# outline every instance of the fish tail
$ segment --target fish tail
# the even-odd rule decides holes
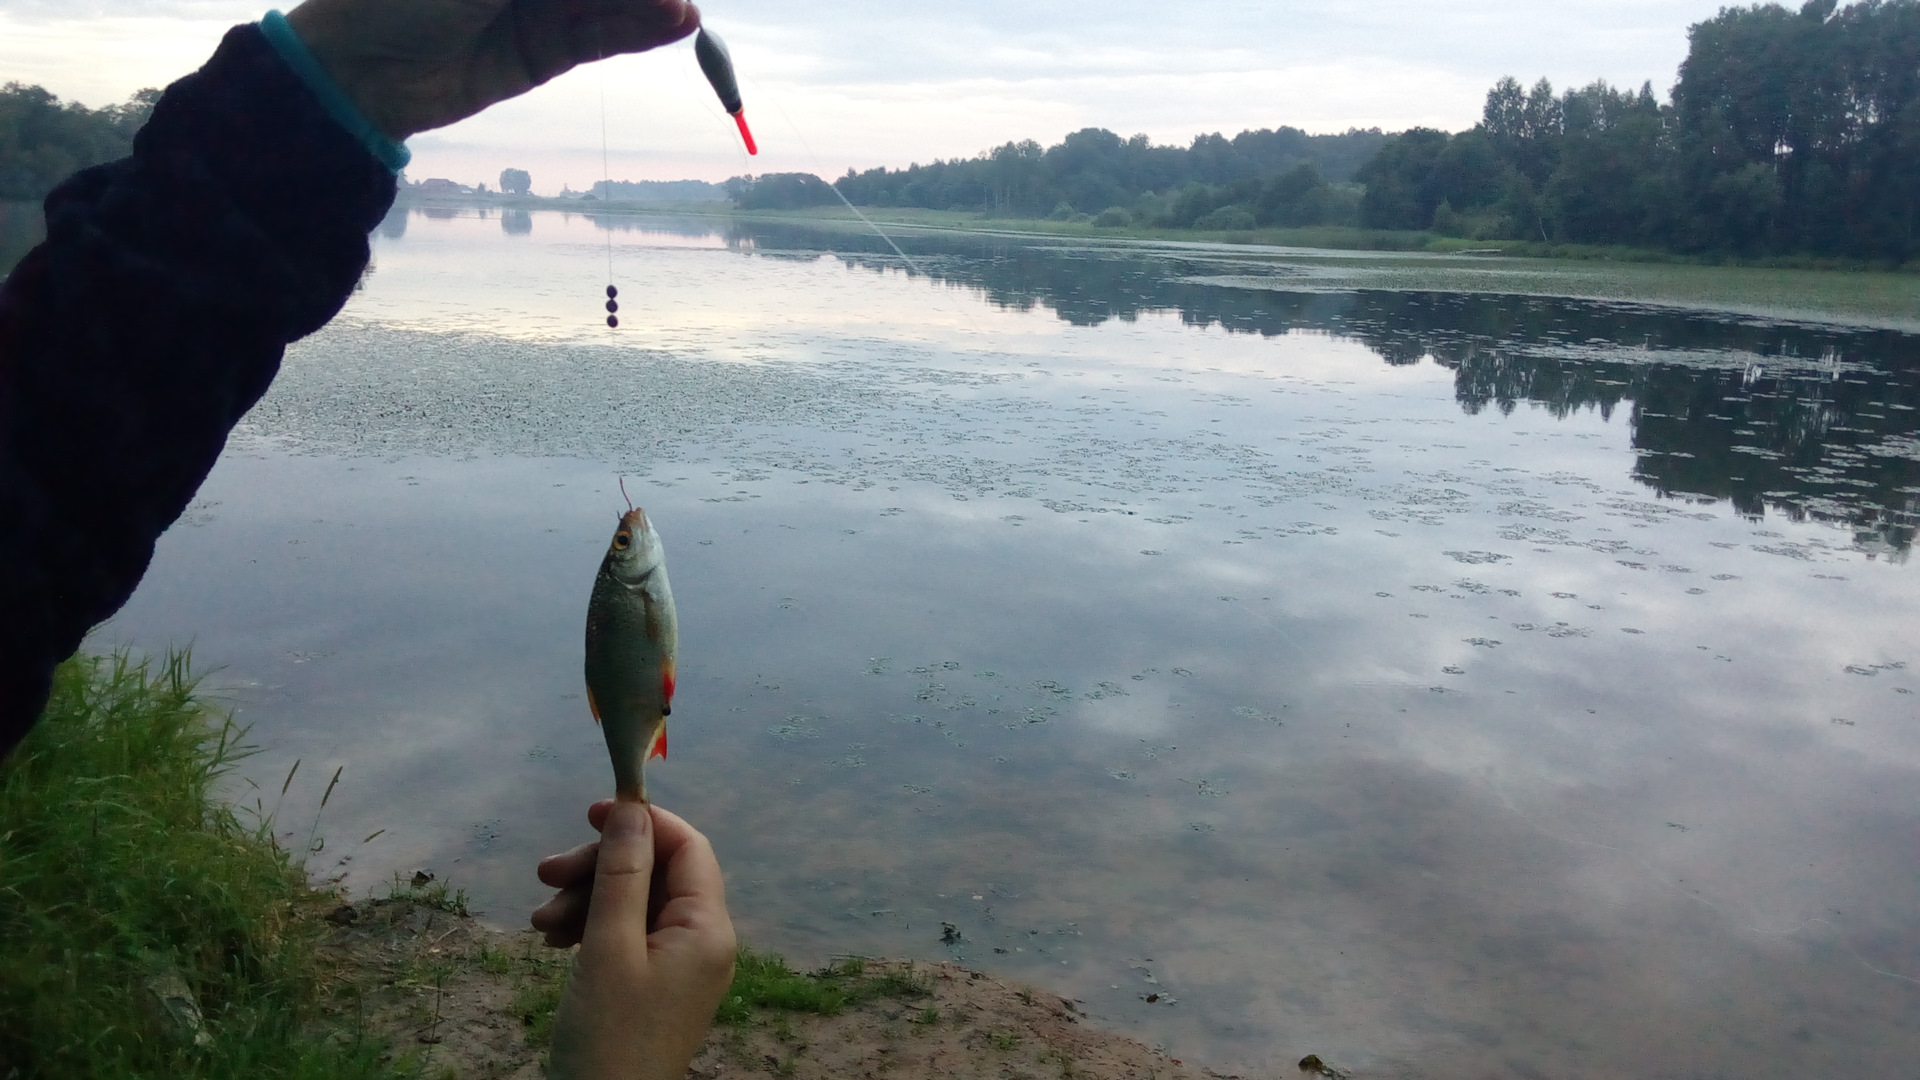
[[[616,763],[616,798],[621,801],[647,803],[644,773],[644,761],[632,764],[629,768]]]

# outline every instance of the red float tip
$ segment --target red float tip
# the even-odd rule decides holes
[[[746,147],[747,152],[751,155],[757,155],[757,146],[744,115],[744,108],[732,114]]]

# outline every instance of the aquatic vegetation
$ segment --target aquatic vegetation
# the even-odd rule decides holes
[[[682,536],[674,582],[699,659],[676,698],[676,768],[661,771],[662,800],[714,836],[743,925],[791,955],[847,949],[977,962],[1087,1003],[1182,1051],[1253,1061],[1304,1006],[1285,987],[1339,988],[1316,1049],[1338,1060],[1391,1010],[1416,1046],[1477,1025],[1502,1040],[1475,1060],[1496,1072],[1513,1054],[1574,1072],[1567,1050],[1529,1032],[1575,1032],[1613,1067],[1829,1068],[1912,1055],[1878,970],[1904,976],[1913,881],[1888,877],[1900,831],[1857,824],[1912,817],[1910,572],[1920,338],[1845,324],[1735,315],[1694,293],[1622,304],[1660,277],[1633,278],[1607,302],[1469,291],[1600,288],[1618,268],[1488,260],[1104,245],[919,233],[899,238],[915,269],[870,236],[757,222],[616,235],[648,249],[648,336],[594,345],[548,303],[601,223],[542,218],[531,245],[475,218],[419,225],[342,322],[299,344],[203,494],[214,520],[170,533],[146,592],[115,624],[134,641],[186,624],[248,681],[248,716],[295,754],[358,746],[355,834],[398,822],[496,913],[539,901],[524,867],[579,826],[580,779],[605,772],[578,689],[578,595],[622,471]],[[1787,1017],[1756,988],[1791,983],[1833,1041],[1710,1038]],[[1656,1030],[1633,1018],[1647,978],[1710,980]],[[481,280],[451,313],[413,301],[451,252]],[[1140,987],[1114,969],[1145,937],[1171,985]],[[444,821],[420,812],[450,774],[477,778]],[[1223,932],[1168,939],[1169,909]],[[487,276],[488,245],[514,244],[513,272]],[[367,852],[355,873],[403,872]]]

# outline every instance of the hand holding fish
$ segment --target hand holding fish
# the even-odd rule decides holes
[[[682,0],[308,0],[287,16],[298,36],[364,114],[389,137],[398,140],[463,119],[542,84],[580,64],[668,44],[692,34],[701,24],[698,8]]]
[[[648,804],[604,800],[589,808],[589,822],[602,832],[602,840],[541,861],[539,879],[562,891],[533,914],[533,924],[552,946],[582,945],[554,1022],[551,1076],[565,1080],[680,1080],[697,1051],[731,979],[736,940],[725,904],[722,874],[708,840],[678,816]]]

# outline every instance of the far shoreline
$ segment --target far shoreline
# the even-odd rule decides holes
[[[1877,274],[1920,280],[1920,260],[1903,263],[1808,255],[1749,257],[1726,254],[1693,255],[1659,249],[1512,239],[1468,239],[1427,231],[1386,230],[1347,226],[1274,227],[1239,230],[1207,230],[1130,225],[1105,227],[1091,222],[994,215],[983,211],[861,206],[857,210],[875,223],[924,229],[1040,237],[1215,244],[1338,251],[1496,257],[1719,268]],[[590,194],[573,197],[487,193],[421,196],[402,188],[395,207],[536,209],[593,214],[677,215],[789,222],[859,222],[843,205],[781,210],[739,210],[727,201],[696,202],[601,200]]]
[[[1228,248],[1234,255],[1312,269],[1313,281],[1257,274],[1227,274],[1194,280],[1196,284],[1255,290],[1344,292],[1370,290],[1530,296],[1573,299],[1856,330],[1920,333],[1920,273],[1848,267],[1805,267],[1627,259],[1512,250],[1485,242],[1452,241],[1437,249],[1385,246],[1389,240],[1428,236],[1345,229],[1257,230],[1246,233],[1206,233],[1189,230],[1122,228],[1016,218],[996,218],[969,212],[863,207],[864,222],[842,207],[741,211],[724,202],[649,203],[488,194],[402,198],[395,209],[450,212],[539,211],[640,221],[648,218],[787,225],[869,233],[870,225],[891,231],[1074,244],[1175,255],[1186,249],[1201,253]]]

